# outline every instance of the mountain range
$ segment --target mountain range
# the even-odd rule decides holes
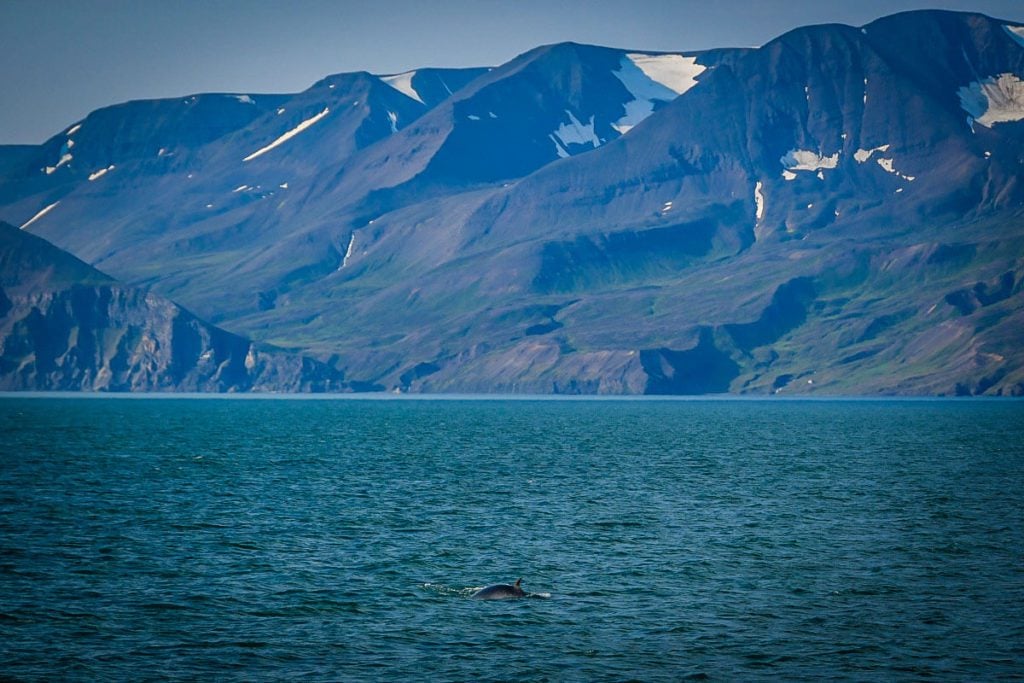
[[[393,75],[337,74],[296,95],[208,94],[116,105],[94,112],[41,145],[0,146],[0,280],[0,387],[21,389],[712,394],[1024,395],[1024,26],[972,13],[917,11],[885,17],[863,27],[831,25],[798,28],[761,47],[661,54],[566,43],[537,48],[495,68],[423,69]]]

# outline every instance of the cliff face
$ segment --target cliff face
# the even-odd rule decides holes
[[[268,348],[259,348],[250,341],[206,323],[165,298],[142,289],[124,286],[48,243],[5,224],[0,224],[0,262],[4,265],[0,288],[0,390],[173,391],[233,392],[245,391],[310,392],[350,390],[340,373],[315,360]]]

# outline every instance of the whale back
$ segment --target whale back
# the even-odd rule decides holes
[[[525,597],[526,593],[522,590],[521,585],[522,578],[520,578],[513,584],[494,584],[481,589],[471,596],[473,599],[488,600],[509,599],[514,598]]]

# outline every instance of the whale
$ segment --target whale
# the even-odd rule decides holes
[[[528,596],[521,588],[521,577],[512,584],[496,584],[484,587],[471,595],[471,599],[486,600],[495,600],[521,598]]]

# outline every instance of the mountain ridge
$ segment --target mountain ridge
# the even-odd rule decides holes
[[[794,29],[760,47],[660,53],[563,43],[538,47],[492,69],[328,76],[294,97],[303,107],[272,100],[252,125],[204,143],[161,168],[126,182],[113,170],[67,194],[0,192],[0,217],[47,209],[26,226],[133,284],[144,284],[243,334],[315,355],[349,378],[404,391],[504,391],[610,393],[1023,393],[1021,346],[1012,331],[1021,321],[1024,123],[1024,43],[1015,24],[971,13],[916,11],[885,17],[862,27],[823,25]],[[28,152],[18,148],[0,156],[15,159]]]

